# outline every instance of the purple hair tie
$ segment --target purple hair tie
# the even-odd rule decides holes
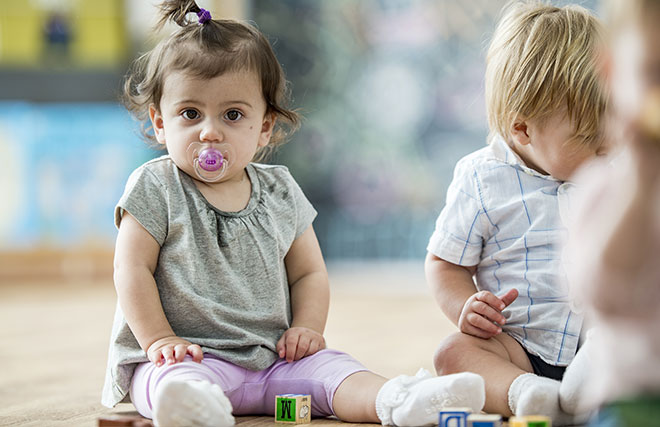
[[[197,12],[198,20],[199,24],[203,24],[212,19],[211,14],[209,11],[201,7],[199,12]]]

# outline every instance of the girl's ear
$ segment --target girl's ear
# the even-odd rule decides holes
[[[258,147],[265,147],[269,143],[272,136],[275,125],[277,118],[275,114],[271,113],[266,113],[263,120],[262,125],[261,132],[259,138]]]
[[[511,137],[516,144],[522,145],[526,145],[530,143],[530,138],[528,130],[528,123],[523,119],[518,117],[514,121],[511,127],[510,132]]]
[[[163,119],[161,113],[155,108],[154,104],[150,104],[149,109],[149,115],[152,125],[156,139],[160,144],[165,145],[166,141],[165,140],[165,136],[163,124]]]

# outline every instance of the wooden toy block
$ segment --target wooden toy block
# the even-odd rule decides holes
[[[530,416],[512,417],[508,419],[509,427],[552,427],[552,422],[550,417],[534,415]]]
[[[153,423],[151,420],[144,418],[140,416],[120,415],[112,415],[98,418],[98,427],[153,427]]]
[[[298,424],[304,424],[311,423],[311,395],[293,394],[285,394],[283,395],[277,395],[275,405],[275,423]]]
[[[468,427],[467,418],[472,412],[470,408],[443,408],[439,413],[439,427]]]
[[[495,414],[470,414],[467,418],[467,427],[502,427],[502,416]]]

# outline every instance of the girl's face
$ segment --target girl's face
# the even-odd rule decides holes
[[[613,105],[617,115],[623,122],[624,128],[631,124],[641,113],[640,109],[645,103],[645,98],[652,89],[660,87],[660,27],[657,23],[660,18],[660,6],[643,15],[637,25],[629,25],[621,30],[612,43],[609,76],[610,86],[612,91]]]
[[[271,114],[266,115],[266,104],[261,91],[260,81],[256,73],[244,71],[228,72],[210,79],[196,78],[181,72],[173,72],[166,76],[163,86],[163,93],[159,106],[150,106],[150,116],[157,141],[165,145],[172,159],[179,168],[195,179],[193,160],[188,148],[196,142],[209,143],[225,143],[231,145],[233,158],[229,158],[229,168],[223,177],[219,182],[242,179],[244,175],[244,169],[254,156],[258,148],[266,146],[270,140],[275,120]]]

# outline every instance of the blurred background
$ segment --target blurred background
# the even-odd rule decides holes
[[[457,159],[485,144],[487,134],[483,90],[485,50],[505,0],[207,0],[197,3],[213,12],[213,16],[250,20],[269,37],[293,87],[293,103],[305,117],[301,130],[270,161],[287,165],[319,213],[315,228],[327,261],[361,261],[422,260]],[[118,103],[123,76],[131,60],[154,45],[171,27],[156,36],[150,32],[156,16],[156,0],[0,0],[0,280],[50,276],[109,276],[114,239],[113,208],[131,171],[147,160],[162,153],[151,151],[139,136],[139,126]],[[577,2],[593,10],[596,0]]]

